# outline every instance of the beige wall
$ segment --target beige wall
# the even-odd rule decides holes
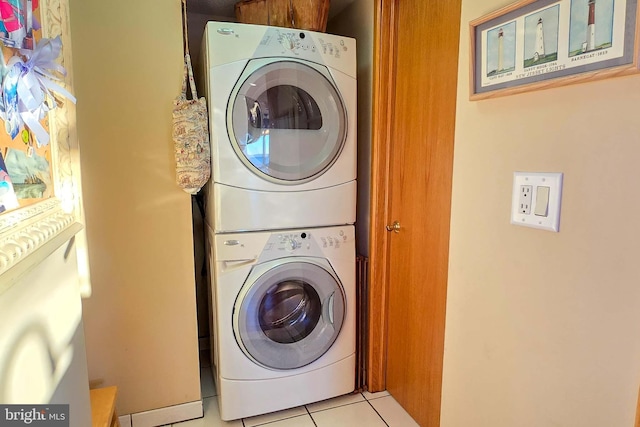
[[[5,404],[69,404],[69,427],[88,427],[91,423],[91,412],[84,341],[81,316],[82,312],[79,286],[78,267],[74,240],[63,244],[0,293],[0,403]],[[32,253],[31,257],[37,257],[38,253]]]
[[[93,290],[93,296],[83,304],[90,380],[119,387],[119,413],[133,413],[200,399],[190,197],[176,186],[171,135],[171,103],[181,88],[182,62],[180,1],[170,0],[71,0],[71,27],[73,42],[75,89],[78,98],[77,115],[83,177],[83,186]]]
[[[369,223],[371,152],[372,99],[373,69],[373,42],[374,0],[355,0],[328,22],[327,32],[356,38],[357,44],[358,114],[358,171],[357,175],[358,185],[357,214],[356,226],[357,234],[357,253],[365,255],[369,255]]]
[[[506,0],[463,0],[450,259],[441,426],[533,427],[552,426],[600,427],[605,426],[632,427],[640,378],[640,261],[640,234],[638,185],[640,181],[638,127],[638,106],[640,102],[640,77],[627,77],[479,102],[468,102],[468,22],[510,3]],[[560,230],[558,234],[509,225],[512,177],[515,170],[565,172]]]

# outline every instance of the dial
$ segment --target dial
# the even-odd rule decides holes
[[[293,238],[289,240],[288,245],[290,250],[293,251],[297,249],[298,247],[298,242],[294,239]]]
[[[285,49],[289,50],[293,50],[296,48],[296,44],[295,35],[291,34],[284,34],[280,35],[279,40],[281,44]]]

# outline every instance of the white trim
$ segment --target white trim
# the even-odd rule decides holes
[[[118,419],[119,419],[120,427],[132,427],[131,419],[131,415],[128,414],[128,415],[119,416]]]
[[[203,417],[203,405],[201,400],[144,412],[136,413],[131,415],[131,427],[155,427]]]

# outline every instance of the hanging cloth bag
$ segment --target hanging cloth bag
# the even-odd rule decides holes
[[[184,42],[185,46],[184,73],[182,88],[182,93],[174,100],[173,119],[173,138],[175,150],[176,168],[176,180],[178,185],[188,193],[193,195],[197,194],[210,178],[211,172],[211,159],[209,139],[207,107],[205,97],[198,98],[197,92],[192,69],[188,43],[186,0],[182,0],[182,10],[184,22]],[[187,99],[187,78],[191,91],[192,99]]]

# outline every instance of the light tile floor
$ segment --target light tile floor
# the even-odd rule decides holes
[[[273,427],[389,427],[418,427],[418,425],[388,392],[372,393],[366,392],[347,395],[287,410],[230,422],[225,422],[220,419],[215,387],[212,379],[211,368],[205,366],[201,371],[201,382],[204,411],[204,417],[197,419],[174,424],[173,427],[254,427],[258,426]]]

